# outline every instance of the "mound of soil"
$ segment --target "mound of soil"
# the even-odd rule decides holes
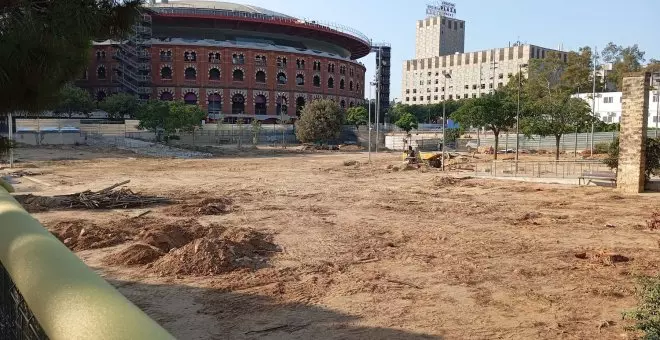
[[[248,268],[255,269],[265,267],[268,256],[279,250],[277,246],[271,242],[268,236],[253,230],[240,228],[222,231],[218,229],[211,229],[206,236],[198,238],[182,247],[170,252],[152,264],[151,269],[161,275],[184,275],[201,276],[223,274],[241,268]]]
[[[159,249],[147,244],[141,243],[136,243],[119,252],[110,255],[104,259],[104,263],[111,265],[124,265],[128,266],[139,265],[145,265],[155,261],[165,254]]]
[[[165,209],[166,214],[173,216],[177,216],[181,217],[186,216],[191,216],[220,215],[230,213],[232,209],[233,200],[223,197],[219,197],[217,198],[209,198],[203,199],[191,204],[182,204]]]
[[[65,221],[57,223],[53,226],[48,228],[52,234],[62,242],[70,249],[74,251],[79,251],[91,249],[96,249],[110,247],[124,243],[132,239],[133,234],[124,230],[105,228],[97,225],[89,221],[83,220],[74,220],[72,221]]]
[[[196,220],[184,220],[162,225],[154,225],[143,233],[140,238],[143,243],[150,245],[166,253],[173,249],[181,247],[189,243],[196,238],[200,237],[204,233],[204,229]]]

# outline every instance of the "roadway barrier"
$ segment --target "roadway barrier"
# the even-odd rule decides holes
[[[9,193],[11,187],[4,182],[0,187],[0,339],[47,339],[60,340],[93,339],[97,340],[114,339],[174,339],[171,335],[87,266],[73,253],[34,219]]]

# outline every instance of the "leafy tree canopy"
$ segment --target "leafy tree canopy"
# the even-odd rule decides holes
[[[56,113],[65,113],[70,117],[75,113],[85,114],[87,116],[94,110],[95,104],[90,94],[86,91],[73,85],[69,84],[60,89],[57,103],[53,111]]]
[[[123,119],[127,117],[135,117],[140,105],[140,103],[137,96],[125,93],[118,93],[105,98],[99,105],[102,110],[107,112],[110,119]]]
[[[306,143],[326,143],[339,137],[342,125],[344,121],[344,112],[334,101],[322,99],[313,101],[304,107],[300,119],[295,123],[296,135],[301,142]]]
[[[181,101],[168,102],[153,100],[141,105],[140,105],[137,116],[140,121],[138,128],[148,130],[157,133],[161,131],[165,133],[166,137],[174,135],[180,132],[192,132],[201,125],[202,120],[206,117],[206,113],[200,109],[197,105],[188,105]]]
[[[349,108],[346,112],[346,123],[355,126],[358,130],[360,125],[368,125],[368,113],[367,109],[361,106],[358,106]]]
[[[409,134],[411,130],[419,128],[418,127],[418,121],[416,117],[412,114],[408,112],[404,112],[395,123],[396,126],[403,130],[408,134]]]
[[[88,60],[92,40],[118,39],[127,35],[138,13],[142,0],[78,0],[74,1],[52,0],[11,0],[0,2],[0,72],[0,115],[13,111],[36,111],[50,108],[57,103],[59,91],[67,83],[79,77]]]

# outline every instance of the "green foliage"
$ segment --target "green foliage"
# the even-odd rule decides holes
[[[343,111],[337,104],[330,100],[315,100],[304,107],[301,117],[296,123],[296,135],[299,140],[304,143],[326,143],[339,137],[342,125],[344,121],[344,115]]]
[[[457,138],[458,140],[462,134],[462,129],[450,128],[452,129],[447,129],[445,130],[446,136],[446,142],[448,143],[452,143],[456,142]]]
[[[360,125],[368,125],[368,113],[367,109],[361,106],[358,106],[350,108],[346,111],[346,123],[355,126],[358,130]]]
[[[646,155],[645,172],[646,180],[649,181],[652,175],[660,175],[660,139],[647,138],[646,143]],[[608,156],[604,161],[605,164],[612,169],[618,169],[619,151],[619,137],[609,145]]]
[[[205,112],[195,105],[186,105],[183,101],[168,102],[154,100],[140,106],[137,117],[140,121],[138,128],[156,132],[154,133],[164,132],[166,140],[174,139],[173,136],[180,132],[194,132],[196,128],[200,126],[202,121],[206,116]]]
[[[411,130],[419,128],[418,127],[418,121],[416,117],[412,114],[410,113],[404,113],[394,124],[398,127],[403,130],[408,134],[409,134]]]
[[[641,339],[650,340],[660,339],[660,313],[657,312],[660,310],[660,277],[644,277],[639,279],[639,286],[637,292],[641,303],[634,310],[624,313],[624,318],[631,319],[636,321],[634,328],[644,333]]]
[[[66,84],[60,91],[57,104],[54,108],[54,113],[63,113],[68,114],[69,118],[71,117],[73,113],[82,113],[89,117],[89,113],[94,109],[94,102],[90,94],[86,91],[71,84]]]
[[[255,119],[251,121],[251,130],[253,137],[253,145],[257,145],[258,143],[260,131],[262,130],[262,126],[261,122]]]
[[[436,123],[441,125],[442,121],[443,103],[439,103],[437,104],[426,104],[414,105],[398,104],[392,107],[389,112],[391,121],[395,122],[400,119],[404,113],[411,113],[416,117],[418,122]],[[460,107],[464,101],[447,100],[445,103],[445,112],[447,118]]]
[[[37,111],[52,108],[58,101],[59,90],[67,83],[79,77],[87,64],[92,40],[119,39],[127,34],[139,12],[141,0],[83,0],[71,1],[14,0],[0,2],[0,71],[0,115],[13,111]]]
[[[105,98],[99,105],[102,110],[107,112],[110,119],[124,119],[126,116],[131,118],[135,117],[140,105],[138,98],[134,95],[123,93],[118,93]]]
[[[621,89],[622,87],[623,76],[627,73],[632,72],[637,72],[642,70],[642,64],[644,61],[645,52],[640,50],[637,44],[626,47],[614,44],[612,41],[602,50],[602,55],[604,62],[613,63],[613,69],[608,75],[607,80],[612,83],[615,84],[617,89]]]
[[[517,98],[510,92],[505,89],[495,91],[491,94],[485,94],[478,98],[464,100],[464,103],[452,114],[452,118],[462,126],[467,127],[471,126],[476,127],[485,127],[493,132],[495,136],[495,148],[497,149],[499,145],[499,133],[513,127],[516,121]],[[497,159],[497,152],[494,157]]]
[[[594,153],[597,154],[605,154],[609,153],[611,143],[599,143],[594,146]]]

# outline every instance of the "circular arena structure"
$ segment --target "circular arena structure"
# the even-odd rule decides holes
[[[93,93],[98,101],[115,92],[127,92],[139,95],[141,99],[179,100],[198,105],[208,112],[208,121],[222,119],[231,123],[240,118],[247,122],[254,119],[271,124],[283,116],[295,118],[308,101],[321,98],[331,99],[345,109],[364,102],[365,66],[355,60],[370,54],[370,40],[363,34],[353,29],[333,24],[300,19],[258,7],[218,1],[165,1],[161,3],[150,2],[136,27],[134,35],[124,42],[105,41],[94,43],[90,64],[77,84]]]

